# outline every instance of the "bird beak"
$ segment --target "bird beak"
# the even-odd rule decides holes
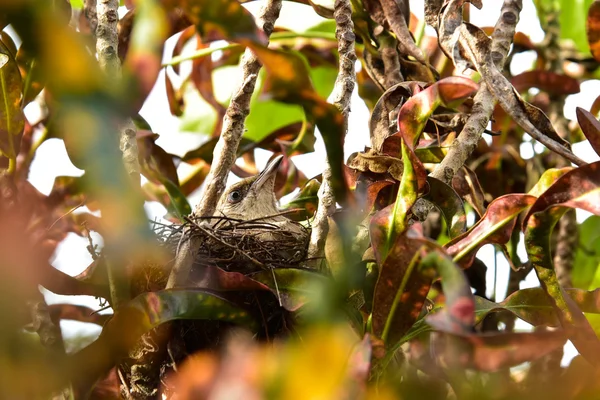
[[[276,175],[279,167],[283,159],[283,155],[279,155],[269,163],[265,169],[259,174],[257,178],[252,185],[253,190],[257,191],[261,189],[264,185],[270,185],[269,188],[273,189],[275,182]]]

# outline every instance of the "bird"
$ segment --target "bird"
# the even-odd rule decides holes
[[[257,175],[246,178],[232,185],[222,194],[216,208],[215,216],[224,216],[230,219],[245,221],[256,221],[256,223],[273,226],[278,231],[288,234],[296,235],[299,241],[308,240],[308,230],[304,226],[285,217],[278,208],[275,192],[275,181],[278,170],[284,157],[280,155],[269,162],[265,169]],[[264,239],[274,239],[275,229],[271,235],[263,235]]]

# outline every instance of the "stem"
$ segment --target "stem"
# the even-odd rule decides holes
[[[241,47],[241,45],[236,43],[227,43],[227,44],[198,50],[188,55],[175,57],[169,61],[162,64],[162,67],[175,65],[184,61],[188,61],[208,56],[217,51],[223,51]],[[269,41],[275,41],[300,38],[311,38],[335,41],[336,39],[334,34],[329,34],[325,32],[309,32],[298,33],[294,32],[277,32],[272,34]]]

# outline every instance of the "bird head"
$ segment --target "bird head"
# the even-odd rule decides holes
[[[278,213],[277,200],[274,191],[275,180],[278,169],[284,157],[280,155],[271,161],[263,171],[257,175],[246,178],[228,188],[222,195],[216,209],[217,215],[223,215],[230,218],[245,220],[255,219],[270,216]]]

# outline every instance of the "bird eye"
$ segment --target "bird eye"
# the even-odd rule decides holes
[[[235,203],[239,202],[242,198],[242,195],[240,191],[238,190],[233,190],[228,196],[228,201],[231,203]]]

